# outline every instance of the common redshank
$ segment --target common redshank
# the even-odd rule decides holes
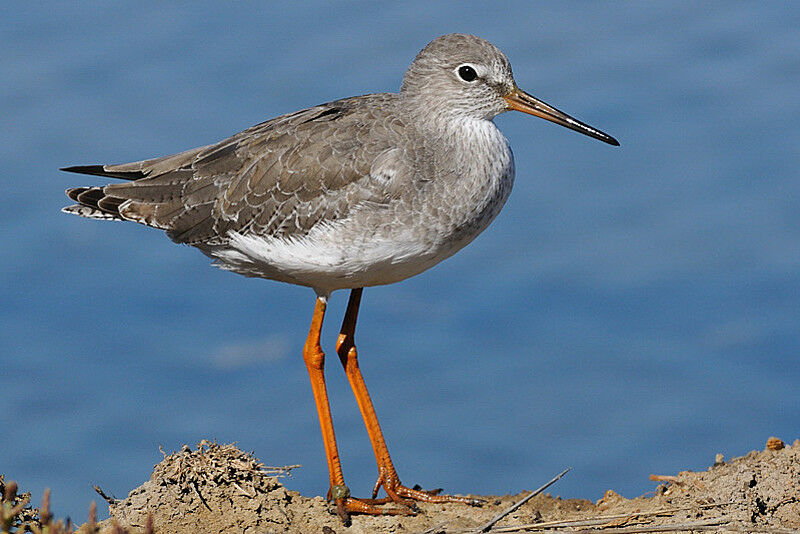
[[[612,145],[620,144],[612,137],[577,120],[517,88],[507,56],[491,43],[466,33],[439,36],[421,50],[405,73],[399,93],[371,94],[338,100],[271,119],[215,144],[164,157],[124,164],[65,167],[65,171],[123,179],[127,182],[69,189],[66,194],[78,204],[63,208],[65,212],[96,219],[133,221],[165,231],[174,242],[197,247],[220,267],[250,277],[260,277],[313,288],[317,295],[310,330],[303,351],[317,408],[329,471],[329,496],[344,519],[351,512],[374,514],[413,514],[414,501],[477,503],[471,499],[404,487],[395,471],[358,363],[354,335],[363,287],[394,283],[425,271],[467,245],[497,216],[510,193],[514,178],[514,159],[507,141],[492,121],[494,117],[511,109],[538,116]],[[379,469],[371,500],[352,498],[343,478],[324,378],[324,354],[320,344],[320,333],[329,295],[338,288],[351,290],[336,348],[365,423]],[[388,497],[375,499],[381,486]],[[401,506],[377,506],[392,501]]]

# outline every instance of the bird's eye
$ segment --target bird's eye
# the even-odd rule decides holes
[[[468,65],[463,65],[458,68],[458,74],[461,78],[461,79],[465,81],[470,82],[474,81],[478,77],[477,73],[473,67]]]

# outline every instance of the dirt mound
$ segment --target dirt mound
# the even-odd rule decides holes
[[[149,480],[131,492],[126,499],[110,505],[111,518],[117,520],[120,525],[132,528],[144,528],[148,514],[152,514],[153,522],[156,532],[238,532],[247,533],[282,532],[292,523],[293,515],[289,515],[289,508],[293,498],[278,481],[277,475],[286,474],[290,468],[267,468],[251,455],[243,452],[234,446],[202,441],[194,451],[185,445],[181,451],[168,455],[156,466]],[[324,514],[324,501],[319,500]]]
[[[285,488],[277,479],[291,468],[267,468],[256,459],[232,446],[203,441],[195,451],[187,447],[164,458],[156,467],[149,481],[132,491],[127,498],[110,505],[111,519],[133,531],[143,530],[151,513],[156,532],[186,534],[226,532],[358,534],[365,533],[454,533],[474,530],[508,509],[527,494],[481,497],[488,502],[480,509],[456,504],[419,504],[420,513],[413,517],[383,516],[354,516],[351,527],[344,527],[332,507],[321,497],[308,498]],[[660,482],[653,495],[628,500],[611,491],[596,503],[587,500],[554,498],[546,494],[538,495],[496,523],[491,532],[517,532],[549,529],[570,530],[580,528],[609,533],[691,530],[782,532],[800,528],[800,440],[786,448],[779,440],[770,442],[770,448],[725,462],[719,456],[716,464],[703,472],[682,472],[674,476],[653,477]]]

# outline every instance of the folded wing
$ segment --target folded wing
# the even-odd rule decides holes
[[[267,121],[215,144],[164,157],[117,165],[97,165],[69,167],[62,170],[123,179],[127,182],[95,187],[70,188],[66,194],[77,203],[63,211],[86,217],[115,220],[128,220],[165,230],[173,241],[192,245],[224,243],[230,233],[272,235],[302,235],[321,221],[343,218],[362,201],[387,202],[386,194],[370,178],[370,168],[376,157],[391,147],[392,135],[366,136],[370,123],[374,129],[377,122],[369,115],[373,106],[364,106],[363,96],[359,106],[353,106],[350,99],[333,102]],[[378,126],[401,134],[402,124],[383,125],[378,121]],[[379,139],[383,146],[366,144],[364,139]],[[394,95],[370,95],[375,100],[387,100]]]

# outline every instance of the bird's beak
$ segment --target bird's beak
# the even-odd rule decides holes
[[[599,140],[614,146],[619,146],[619,142],[615,138],[580,121],[568,115],[515,87],[513,91],[504,97],[508,105],[508,110],[516,110],[536,116],[540,117]]]

